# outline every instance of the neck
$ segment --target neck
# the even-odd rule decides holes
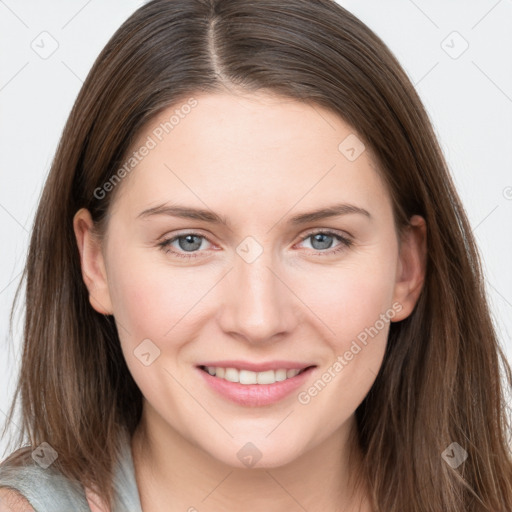
[[[361,456],[355,434],[355,417],[351,417],[339,430],[286,465],[275,467],[236,468],[225,464],[190,442],[166,423],[145,403],[142,419],[132,439],[132,451],[136,476],[142,507],[145,512],[176,511],[200,512],[210,510],[257,512],[263,510],[275,512],[288,512],[292,510],[322,511],[371,512],[363,488],[355,486],[356,473],[361,467]]]

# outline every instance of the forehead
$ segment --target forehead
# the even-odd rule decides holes
[[[328,203],[357,200],[368,205],[378,200],[388,200],[385,188],[370,153],[353,128],[335,113],[318,105],[266,93],[234,94],[193,94],[194,102],[185,100],[167,108],[151,121],[139,135],[130,153],[149,146],[123,184],[130,206],[138,209],[174,199],[201,206],[238,204],[247,208],[288,206],[300,202],[302,206],[317,206],[319,202]]]

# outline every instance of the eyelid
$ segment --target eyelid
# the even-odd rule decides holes
[[[304,239],[317,233],[334,234],[343,238],[353,239],[353,236],[348,232],[335,229],[331,228],[311,228],[298,237],[298,241],[304,241]],[[160,241],[166,241],[173,240],[182,236],[189,235],[194,235],[199,236],[204,238],[209,241],[207,242],[214,243],[210,240],[209,235],[204,234],[198,230],[193,228],[186,230],[186,229],[175,232],[170,236],[164,235],[157,240]]]
[[[305,241],[316,234],[325,234],[337,238],[341,243],[337,246],[324,250],[313,250],[313,256],[320,255],[326,257],[337,254],[342,251],[351,247],[354,243],[353,237],[351,234],[334,229],[328,228],[313,228],[300,236],[300,240],[296,243],[301,243]]]
[[[349,233],[330,228],[312,228],[302,234],[294,246],[306,240],[310,237],[316,234],[320,234],[332,235],[341,242],[337,247],[324,250],[317,250],[312,255],[322,255],[326,256],[334,254],[344,249],[348,249],[353,243],[353,236]],[[204,239],[209,243],[214,245],[210,238],[202,233],[192,229],[180,231],[169,237],[164,236],[160,238],[157,245],[166,253],[170,252],[179,257],[190,259],[198,257],[203,251],[194,251],[189,253],[168,249],[172,243],[178,239],[187,235],[197,236]]]
[[[306,238],[315,234],[321,233],[326,234],[330,234],[338,236],[341,238],[348,239],[352,240],[354,238],[351,234],[346,231],[343,231],[331,228],[312,228],[306,231],[305,234],[301,235],[300,240],[301,242]]]

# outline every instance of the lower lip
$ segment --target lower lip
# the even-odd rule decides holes
[[[240,405],[254,407],[269,405],[275,403],[289,395],[299,388],[312,373],[315,367],[311,367],[292,378],[270,384],[254,384],[246,385],[238,383],[234,383],[221,378],[215,377],[200,368],[197,369],[211,388],[224,397]]]

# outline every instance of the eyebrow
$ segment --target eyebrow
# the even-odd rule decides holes
[[[137,217],[143,219],[158,215],[165,215],[201,221],[228,226],[230,223],[226,217],[209,210],[176,205],[162,204],[142,211]],[[298,225],[333,217],[349,214],[358,214],[363,215],[370,219],[373,217],[366,209],[350,204],[339,203],[330,206],[315,210],[298,214],[290,218],[288,221],[291,225]]]

